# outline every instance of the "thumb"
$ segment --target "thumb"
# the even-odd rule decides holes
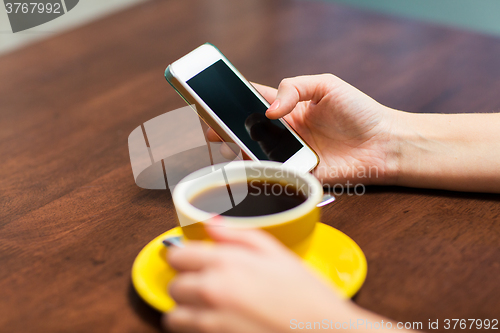
[[[277,89],[267,86],[252,82],[251,83],[254,87],[269,103],[273,103],[276,97],[277,91]]]
[[[330,74],[324,74],[322,75],[300,76],[292,78],[287,78],[282,80],[278,88],[278,92],[275,100],[266,112],[266,116],[271,119],[275,119],[280,118],[291,112],[300,101],[310,101],[317,103],[327,94],[331,86],[332,80],[338,79],[334,76]]]

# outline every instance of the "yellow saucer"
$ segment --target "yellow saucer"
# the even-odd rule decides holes
[[[346,297],[352,297],[361,287],[366,277],[367,267],[365,256],[357,244],[345,234],[325,224],[318,222],[313,233],[310,247],[303,258],[308,265],[332,282],[336,289]],[[176,227],[157,237],[145,246],[135,259],[132,269],[132,282],[139,295],[152,307],[162,312],[169,312],[176,304],[168,294],[168,285],[176,273],[168,264],[165,259],[167,250],[162,241],[167,237],[183,235],[180,227]]]

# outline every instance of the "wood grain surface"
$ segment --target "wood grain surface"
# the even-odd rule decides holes
[[[143,303],[131,286],[130,271],[134,258],[145,244],[177,223],[169,191],[144,190],[135,185],[128,155],[127,138],[130,132],[145,121],[185,104],[163,78],[165,66],[206,41],[216,44],[248,79],[275,87],[283,77],[329,72],[337,75],[388,106],[408,111],[451,113],[500,111],[500,39],[378,15],[322,2],[266,0],[217,1],[187,0],[179,1],[151,1],[1,57],[0,66],[0,332],[158,332],[160,315]],[[451,318],[500,318],[500,196],[390,187],[369,187],[364,196],[343,196],[324,209],[322,221],[337,228],[356,240],[368,259],[368,278],[354,301],[361,306],[399,321],[422,321]]]

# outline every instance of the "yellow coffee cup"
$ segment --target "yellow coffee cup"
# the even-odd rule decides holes
[[[269,195],[288,195],[287,190],[300,192],[305,197],[305,201],[289,209],[268,215],[248,216],[222,216],[218,225],[234,228],[259,228],[268,232],[274,236],[286,246],[300,256],[307,251],[311,235],[320,216],[320,210],[316,205],[322,200],[323,190],[319,181],[309,173],[300,173],[280,163],[265,161],[235,161],[230,163],[211,166],[200,170],[183,179],[175,188],[173,192],[173,200],[183,234],[187,240],[210,240],[205,228],[205,223],[215,216],[224,212],[203,210],[194,206],[192,202],[194,198],[204,192],[217,187],[226,186],[233,187],[237,184],[246,183],[250,184],[254,181],[267,182],[281,185],[276,187],[281,193],[269,193]],[[231,203],[236,204],[244,197],[234,197]],[[228,203],[228,209],[232,206]]]
[[[366,276],[367,269],[366,260],[359,246],[345,234],[319,221],[320,209],[316,206],[322,199],[323,190],[318,180],[309,174],[300,174],[282,164],[273,162],[235,161],[230,163],[217,165],[199,170],[183,179],[173,190],[173,199],[181,228],[176,227],[160,235],[147,244],[137,256],[132,269],[132,282],[139,295],[149,304],[160,311],[169,311],[176,306],[168,293],[168,286],[176,273],[166,260],[165,240],[181,237],[182,241],[199,240],[210,240],[205,228],[205,223],[218,214],[197,208],[193,205],[193,201],[199,194],[218,186],[229,186],[255,180],[279,183],[283,189],[289,184],[305,193],[305,200],[292,208],[272,214],[247,217],[237,216],[223,216],[216,225],[237,228],[259,228],[268,232],[301,257],[304,263],[317,273],[319,277],[325,278],[341,296],[350,297],[358,291]],[[233,195],[233,200],[236,205],[242,198]]]

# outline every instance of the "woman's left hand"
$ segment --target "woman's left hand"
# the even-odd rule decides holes
[[[282,332],[289,331],[292,320],[313,322],[325,319],[346,318],[352,309],[352,302],[339,298],[333,290],[308,270],[296,256],[270,235],[260,230],[240,230],[217,226],[207,226],[207,231],[217,244],[191,242],[184,248],[169,248],[168,259],[171,266],[179,272],[170,286],[170,294],[177,304],[176,308],[164,317],[164,323],[167,328],[176,332],[233,332],[237,333],[254,332]]]

